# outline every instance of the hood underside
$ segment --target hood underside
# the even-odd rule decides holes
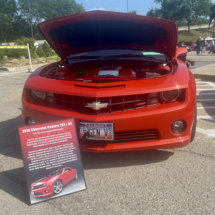
[[[178,34],[177,31],[177,24],[171,21],[153,17],[123,13],[104,11],[90,11],[61,17],[46,21],[37,25],[39,30],[51,46],[63,60],[72,55],[92,51],[111,49],[137,49],[147,51],[152,51],[165,54],[172,59],[175,55]]]

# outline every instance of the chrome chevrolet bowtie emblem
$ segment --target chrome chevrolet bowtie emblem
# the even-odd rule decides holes
[[[100,102],[95,102],[91,103],[86,103],[88,104],[84,107],[89,107],[95,110],[100,110],[102,108],[106,108],[108,105],[108,103],[101,103],[100,105]]]

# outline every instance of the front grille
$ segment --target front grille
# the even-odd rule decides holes
[[[96,143],[101,144],[101,143],[106,144],[121,142],[125,143],[126,142],[131,142],[146,141],[155,140],[159,140],[159,135],[157,130],[143,130],[143,131],[119,132],[114,133],[114,140],[110,141],[104,140],[87,140],[89,139],[84,140],[80,140],[80,142],[82,142],[86,143],[87,142],[91,143],[96,144]]]
[[[93,115],[108,114],[117,112],[121,112],[131,110],[143,108],[147,107],[147,101],[152,98],[147,99],[149,94],[144,94],[128,95],[124,96],[106,97],[93,98],[91,97],[83,97],[77,96],[67,95],[52,93],[46,93],[47,97],[45,101],[46,104],[49,105],[55,106],[61,108],[71,110],[77,112]],[[107,107],[96,110],[90,107],[86,107],[89,102],[91,104],[96,102],[104,103],[108,103]],[[28,91],[28,95],[31,95],[31,90],[26,90]],[[157,96],[157,104],[160,104],[159,99]],[[31,96],[34,100],[36,99]]]
[[[141,108],[146,107],[147,99],[147,94],[137,95],[126,96],[108,97],[95,98],[87,97],[79,97],[75,96],[67,95],[54,94],[54,99],[53,103],[58,106],[78,112],[95,115],[112,113],[119,112]],[[91,104],[95,102],[106,103],[109,105],[105,108],[101,108],[100,110],[95,110],[91,108],[85,106],[89,103]],[[51,101],[52,98],[48,97],[48,101],[49,99]]]
[[[33,189],[38,189],[44,187],[43,185],[35,185],[37,186],[33,186],[32,189],[35,190]]]
[[[144,131],[139,131],[127,132],[123,132],[115,133],[114,136],[114,142],[130,142],[141,141],[158,140],[159,138],[159,136],[157,130],[146,130]]]
[[[42,193],[40,192],[38,193],[34,192],[34,195],[42,195]]]

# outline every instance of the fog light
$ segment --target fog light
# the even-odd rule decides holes
[[[173,122],[171,128],[172,132],[176,133],[180,133],[184,131],[185,131],[186,127],[186,122],[182,120],[175,120],[177,121]]]
[[[27,120],[26,120],[28,125],[35,125],[36,124],[34,120],[34,119],[29,117]]]

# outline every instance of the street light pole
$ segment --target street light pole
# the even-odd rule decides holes
[[[32,39],[34,39],[33,33],[32,22],[30,10],[29,0],[28,0],[28,4],[29,16],[31,28]]]

